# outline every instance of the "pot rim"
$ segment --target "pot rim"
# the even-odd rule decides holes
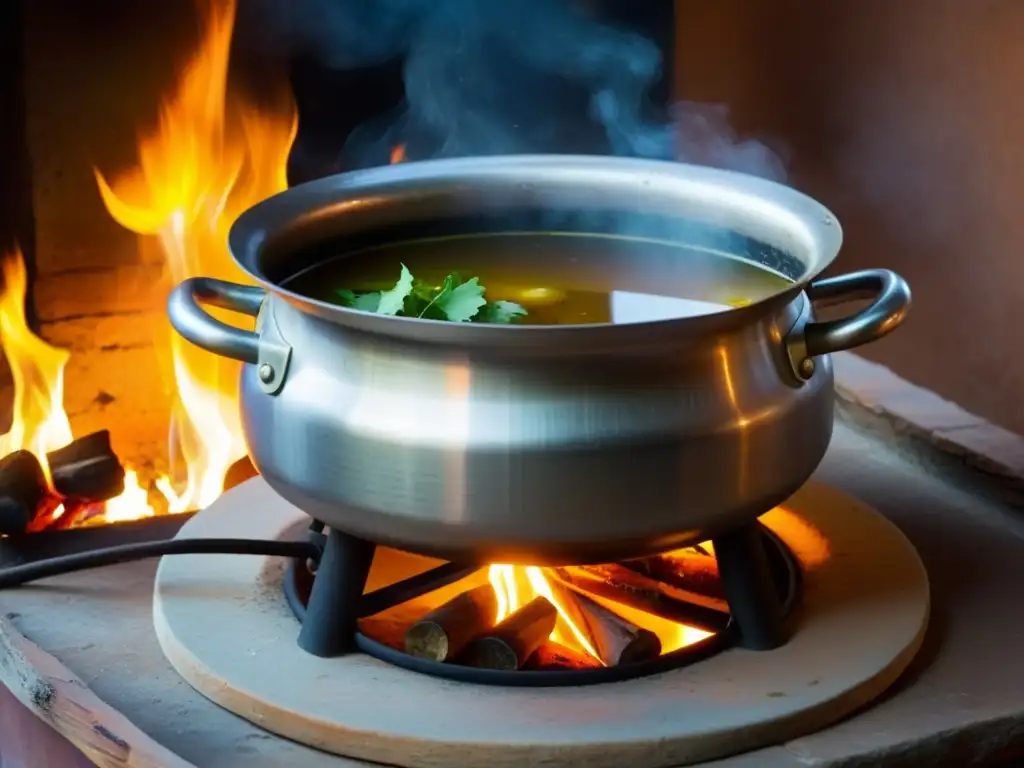
[[[420,342],[464,345],[547,346],[558,338],[575,343],[586,342],[586,335],[624,342],[723,331],[743,326],[788,303],[835,260],[842,242],[842,229],[833,213],[814,199],[790,187],[747,174],[675,162],[616,157],[571,155],[505,155],[410,162],[338,174],[292,187],[253,206],[239,216],[229,231],[228,246],[236,265],[255,282],[301,311],[350,329]],[[366,313],[298,294],[278,284],[264,269],[268,258],[344,236],[344,227],[366,220],[372,224],[353,231],[367,231],[386,225],[389,214],[398,222],[395,209],[420,210],[449,201],[498,209],[516,202],[542,208],[551,203],[563,204],[566,198],[590,204],[603,199],[611,212],[640,213],[653,209],[667,216],[737,233],[781,251],[799,262],[803,273],[786,287],[747,306],[701,316],[621,324],[604,323],[569,325],[501,325],[460,323]]]

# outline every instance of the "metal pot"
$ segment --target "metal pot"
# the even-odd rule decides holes
[[[295,187],[250,209],[233,225],[228,242],[236,262],[260,288],[195,277],[176,287],[168,303],[171,322],[181,335],[208,351],[243,361],[239,402],[250,458],[279,495],[328,525],[382,544],[452,560],[538,563],[602,562],[642,556],[697,542],[745,524],[791,495],[815,470],[832,438],[834,378],[828,354],[876,340],[901,324],[911,303],[906,282],[888,270],[872,270],[811,282],[838,254],[841,227],[826,208],[790,188],[743,175],[680,164],[600,157],[508,156],[413,163],[335,176]],[[289,277],[327,257],[324,244],[354,245],[441,222],[447,229],[493,227],[604,233],[682,242],[706,265],[739,258],[769,267],[789,280],[780,291],[751,305],[708,315],[638,323],[561,326],[498,326],[398,318],[358,312],[296,294],[286,287]],[[870,305],[841,319],[816,323],[812,305],[869,298]],[[202,303],[257,316],[255,332],[228,326],[204,312]]]

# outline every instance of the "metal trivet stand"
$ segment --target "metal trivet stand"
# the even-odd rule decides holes
[[[287,602],[301,624],[298,640],[301,649],[320,657],[333,657],[360,652],[403,668],[447,679],[491,685],[534,686],[587,685],[641,677],[688,665],[735,645],[757,651],[770,650],[786,643],[785,621],[797,601],[800,583],[799,567],[787,546],[772,532],[757,522],[712,540],[729,614],[679,600],[666,601],[657,616],[714,632],[705,639],[647,661],[598,668],[543,670],[495,670],[419,658],[376,641],[359,630],[358,621],[468,577],[485,566],[447,563],[375,591],[363,594],[377,544],[329,528],[316,520],[310,527],[310,538],[323,548],[318,564],[292,560],[283,580]]]

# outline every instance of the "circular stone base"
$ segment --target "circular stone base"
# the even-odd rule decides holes
[[[565,688],[502,688],[445,681],[395,667],[361,654],[325,660],[303,652],[296,643],[299,627],[285,602],[282,587],[284,564],[280,559],[247,556],[183,555],[163,558],[157,574],[154,599],[155,630],[167,659],[194,688],[218,704],[268,730],[313,747],[349,757],[410,768],[499,768],[525,765],[654,768],[692,764],[786,741],[819,729],[847,715],[881,694],[904,670],[920,646],[930,610],[927,574],[915,550],[894,525],[866,506],[827,487],[811,484],[761,520],[791,547],[803,570],[803,598],[794,615],[792,637],[784,647],[764,653],[733,649],[690,666],[650,677],[603,685]],[[294,536],[309,519],[255,478],[229,492],[182,527],[179,537],[245,536],[274,539]]]

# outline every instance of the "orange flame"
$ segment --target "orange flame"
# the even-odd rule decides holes
[[[488,577],[496,595],[498,607],[495,622],[499,622],[537,597],[545,597],[555,608],[558,615],[550,640],[600,661],[599,656],[585,628],[578,625],[573,619],[571,614],[559,599],[543,569],[535,566],[524,567],[499,564],[489,566]],[[651,631],[661,639],[663,654],[692,644],[709,636],[708,632],[672,621],[640,610],[594,597],[593,599],[635,626]]]
[[[27,286],[27,272],[20,249],[12,254],[4,256],[1,265],[4,285],[0,297],[0,340],[11,371],[14,387],[12,425],[8,433],[0,437],[0,456],[22,449],[30,450],[39,458],[49,479],[46,454],[72,441],[72,429],[63,407],[64,369],[71,353],[50,345],[33,334],[27,324],[24,311]]]
[[[565,646],[579,650],[595,659],[599,657],[583,628],[577,626],[565,608],[557,599],[541,568],[533,566],[519,568],[511,565],[492,564],[489,568],[488,576],[496,595],[498,607],[495,623],[499,622],[509,615],[539,596],[545,597],[558,611],[558,619],[549,639]]]
[[[27,274],[22,253],[17,250],[0,258],[0,270],[3,276],[3,288],[0,292],[0,339],[13,379],[12,425],[9,431],[0,437],[0,456],[19,450],[29,450],[37,457],[50,481],[47,453],[67,445],[74,438],[68,417],[63,405],[64,369],[71,353],[53,346],[36,336],[28,327],[24,311],[27,286]],[[136,472],[127,468],[124,494],[106,503],[104,517],[110,521],[131,519],[155,514],[139,484]],[[50,518],[55,521],[65,513],[64,505],[57,505]]]
[[[149,517],[153,517],[156,513],[153,507],[149,502],[147,491],[140,486],[137,472],[131,469],[126,468],[124,490],[120,496],[106,502],[103,516],[104,522],[114,523]]]
[[[156,129],[140,140],[138,166],[110,181],[96,170],[100,194],[109,213],[118,223],[142,236],[156,237],[164,258],[170,283],[174,284],[197,274],[248,283],[228,255],[225,236],[234,220],[244,209],[286,188],[286,160],[297,129],[297,116],[291,100],[281,114],[267,116],[229,94],[227,84],[229,53],[236,8],[235,0],[210,0],[201,4],[206,14],[200,48],[186,66],[176,90],[163,104]],[[219,358],[190,345],[167,328],[175,399],[173,431],[188,470],[183,488],[175,488],[167,477],[157,481],[173,512],[207,505],[221,494],[226,469],[245,454],[236,400],[240,363]]]
[[[404,144],[400,144],[395,146],[391,149],[389,163],[394,164],[403,163],[406,159],[406,148]]]

